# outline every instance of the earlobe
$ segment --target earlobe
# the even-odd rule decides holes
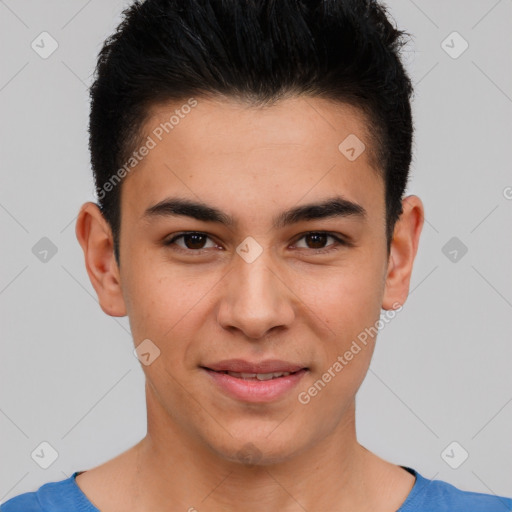
[[[119,270],[114,254],[112,233],[109,225],[103,216],[99,208],[95,203],[87,202],[81,207],[76,224],[75,233],[84,253],[86,269],[92,284],[97,294],[100,306],[105,313],[111,316],[126,316],[126,308],[122,292]]]
[[[413,195],[405,198],[402,202],[403,211],[395,226],[391,247],[386,277],[382,308],[386,310],[397,309],[404,304],[409,293],[410,279],[424,221],[424,210],[422,202],[419,197]]]

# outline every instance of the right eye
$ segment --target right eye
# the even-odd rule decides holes
[[[205,241],[210,238],[206,233],[198,232],[183,232],[164,242],[164,245],[180,252],[193,253],[202,253],[203,251],[209,249],[204,247]],[[183,240],[183,245],[175,243],[182,238]]]

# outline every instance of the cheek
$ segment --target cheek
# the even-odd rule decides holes
[[[127,299],[127,309],[132,333],[136,345],[147,339],[153,341],[161,351],[161,359],[169,367],[181,373],[189,363],[188,353],[194,345],[193,340],[200,326],[206,322],[210,313],[210,298],[215,289],[215,283],[220,279],[212,273],[193,276],[192,266],[187,270],[181,267],[171,265],[167,262],[159,262],[147,259],[139,264],[124,268],[128,279],[123,280],[123,292]]]
[[[312,308],[334,333],[344,338],[350,335],[357,334],[357,329],[363,329],[379,318],[384,290],[384,283],[382,269],[371,262],[359,261],[343,268],[333,269],[328,278],[316,282],[314,286],[310,283],[303,282],[301,289],[301,296],[306,304],[310,304]]]
[[[327,430],[338,422],[352,401],[367,373],[374,350],[380,315],[380,304],[374,286],[362,287],[359,280],[359,286],[349,287],[346,282],[342,288],[331,283],[325,291],[330,297],[319,310],[329,327],[327,338],[323,338],[321,360],[313,377],[302,390],[299,402],[309,408],[309,413],[325,416],[325,411],[329,411],[325,426]]]
[[[162,337],[163,333],[171,329],[180,316],[183,316],[182,309],[184,309],[183,302],[179,300],[181,296],[176,282],[161,269],[147,260],[134,258],[132,265],[126,265],[122,276],[123,290],[132,332],[136,344],[145,338],[154,339],[157,343]]]
[[[383,287],[382,271],[381,266],[376,264],[375,259],[369,260],[362,258],[352,267],[341,270],[323,283],[322,290],[316,299],[315,311],[328,327],[323,345],[323,354],[319,371],[321,381],[318,385],[322,390],[318,401],[328,406],[330,400],[337,402],[354,395],[364,379],[372,358],[381,310]]]

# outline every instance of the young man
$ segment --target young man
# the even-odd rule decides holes
[[[404,34],[391,26],[381,5],[368,0],[202,0],[151,0],[131,6],[116,34],[107,41],[101,53],[92,94],[90,146],[99,204],[86,203],[80,211],[75,232],[84,251],[87,270],[105,314],[128,317],[146,380],[148,433],[137,445],[104,464],[14,498],[2,506],[2,512],[228,511],[417,512],[422,511],[511,512],[512,499],[460,490],[445,482],[428,480],[413,469],[388,463],[358,444],[355,428],[355,396],[370,365],[382,308],[392,316],[405,302],[424,217],[422,201],[416,196],[402,197],[407,183],[413,132],[410,105],[411,85],[398,56]]]

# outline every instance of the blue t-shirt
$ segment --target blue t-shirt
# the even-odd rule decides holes
[[[415,483],[406,500],[397,512],[512,512],[512,499],[493,495],[463,491],[444,481],[426,479],[415,470],[407,467],[401,466],[416,477]],[[80,472],[76,471],[69,479],[43,484],[37,491],[24,493],[12,498],[0,506],[0,512],[101,512],[89,500],[76,483],[75,478]]]

